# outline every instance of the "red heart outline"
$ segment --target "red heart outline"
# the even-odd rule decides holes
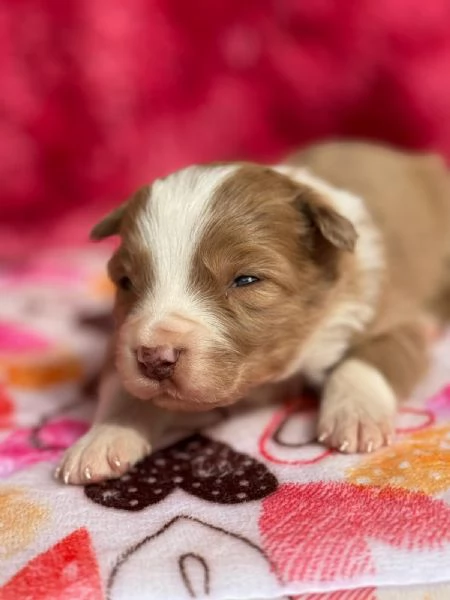
[[[281,424],[293,414],[297,412],[303,413],[305,417],[317,411],[311,405],[310,399],[307,397],[299,400],[293,400],[286,403],[280,408],[276,410],[268,424],[263,431],[258,443],[258,449],[260,454],[267,460],[275,464],[290,466],[309,465],[316,464],[328,457],[336,454],[336,451],[330,449],[325,447],[313,458],[303,459],[280,459],[271,452],[268,447],[270,441],[274,441],[275,432],[280,428]],[[435,418],[433,412],[425,408],[403,407],[399,409],[399,413],[404,414],[423,415],[425,418],[424,422],[417,426],[409,427],[396,427],[396,434],[403,435],[413,433],[426,429],[435,423]]]
[[[276,464],[289,465],[293,466],[298,465],[309,465],[317,463],[333,453],[331,450],[324,447],[316,457],[308,459],[294,459],[290,460],[284,459],[280,459],[273,455],[268,448],[268,442],[273,439],[275,433],[282,423],[291,416],[294,412],[303,412],[306,416],[316,411],[310,408],[303,410],[299,404],[298,399],[287,403],[274,413],[271,419],[262,434],[259,441],[258,446],[259,453],[267,460]]]

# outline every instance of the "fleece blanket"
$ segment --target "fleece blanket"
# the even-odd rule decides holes
[[[415,396],[399,410],[395,445],[368,456],[342,456],[314,443],[316,400],[306,394],[276,406],[240,406],[179,421],[155,453],[118,480],[82,487],[63,486],[51,476],[64,449],[86,430],[92,413],[96,377],[104,348],[112,291],[104,275],[105,252],[98,249],[44,253],[23,264],[3,266],[0,278],[0,600],[144,600],[232,599],[307,600],[382,600],[450,597],[450,498],[450,334],[445,334],[436,342],[432,371]]]

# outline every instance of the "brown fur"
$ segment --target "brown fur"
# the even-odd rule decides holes
[[[213,218],[198,248],[192,267],[192,280],[194,288],[200,290],[204,297],[210,297],[219,318],[223,320],[233,352],[228,354],[227,369],[223,368],[224,354],[219,348],[217,358],[221,373],[219,387],[230,391],[227,378],[234,379],[237,389],[232,391],[239,396],[245,395],[252,388],[272,380],[280,374],[333,304],[333,298],[340,284],[340,274],[349,258],[340,249],[351,250],[356,235],[351,225],[310,190],[271,170],[254,165],[245,165],[217,190],[212,206]],[[238,274],[257,275],[261,281],[250,288],[231,288],[225,296],[222,292]]]
[[[426,370],[426,340],[423,333],[422,317],[429,307],[434,307],[441,315],[450,312],[447,304],[450,298],[444,291],[450,279],[445,273],[446,257],[450,257],[450,179],[443,161],[437,156],[406,153],[371,144],[337,142],[315,146],[290,158],[288,162],[306,165],[316,174],[337,187],[341,187],[363,197],[367,206],[382,234],[385,255],[386,269],[376,317],[360,340],[355,340],[355,346],[349,354],[361,357],[381,370],[402,397],[407,396]]]
[[[205,231],[197,239],[188,279],[182,285],[184,303],[177,304],[177,286],[162,289],[159,307],[152,291],[160,274],[154,261],[147,219],[152,218],[151,191],[147,186],[106,218],[91,232],[94,240],[119,233],[123,241],[109,263],[109,274],[118,287],[115,308],[115,329],[101,386],[99,407],[93,428],[64,455],[59,474],[66,483],[85,483],[117,476],[148,453],[169,420],[171,410],[203,410],[237,401],[247,394],[260,399],[297,389],[299,372],[324,383],[318,421],[318,439],[344,452],[370,452],[388,443],[393,431],[396,399],[408,395],[427,367],[427,343],[424,317],[431,308],[447,315],[450,296],[450,194],[448,172],[439,158],[405,153],[370,144],[341,142],[316,145],[290,158],[288,162],[310,168],[314,177],[360,196],[369,215],[359,201],[323,186],[296,173],[291,177],[259,165],[242,164],[215,189],[212,174],[195,167],[167,184],[181,197],[161,196],[164,201],[184,201],[184,194],[214,193]],[[169,381],[155,381],[139,372],[138,347],[167,345],[180,356]],[[167,251],[175,274],[184,279],[184,272],[177,269],[176,258],[184,258],[176,245]],[[243,288],[232,285],[236,277],[243,275],[258,276],[259,281]],[[179,230],[186,240],[194,229]],[[356,228],[362,237],[358,246]]]
[[[210,350],[206,363],[220,366],[216,369],[207,367],[212,388],[225,390],[230,399],[245,394],[251,387],[272,380],[308,337],[339,296],[358,291],[358,275],[347,251],[352,251],[356,238],[352,225],[333,210],[313,191],[272,170],[244,163],[238,172],[217,190],[213,203],[213,219],[198,249],[192,268],[192,285],[210,302],[211,308],[223,323],[229,342],[226,348],[218,346]],[[309,167],[313,173],[326,181],[363,197],[383,237],[386,267],[376,318],[361,337],[355,339],[350,355],[370,357],[373,364],[391,362],[401,353],[400,362],[408,364],[407,357],[414,356],[409,369],[403,366],[398,387],[402,395],[408,394],[424,370],[425,352],[423,335],[404,336],[404,331],[421,329],[420,318],[426,306],[439,296],[439,286],[444,280],[442,266],[449,247],[450,208],[447,171],[439,158],[400,152],[372,144],[335,142],[314,146],[288,159],[287,163]],[[116,321],[119,328],[141,296],[151,288],[151,255],[140,244],[134,228],[139,213],[146,208],[149,188],[145,187],[96,227],[92,235],[96,239],[120,232],[124,243],[110,260],[109,273],[116,284],[128,273],[134,273],[132,290],[118,290],[115,311]],[[250,271],[261,278],[261,282],[251,288],[230,289],[225,297],[222,291],[238,272],[244,274]],[[400,345],[386,341],[390,336],[404,340]],[[392,380],[396,368],[383,369]],[[373,355],[382,346],[383,361]],[[422,356],[422,368],[418,363],[417,356]],[[397,350],[385,354],[392,345]]]
[[[285,176],[257,165],[245,165],[216,191],[212,209],[213,216],[197,250],[192,266],[191,279],[193,289],[200,294],[227,333],[227,343],[213,345],[206,354],[196,351],[196,376],[192,370],[189,356],[182,356],[178,370],[180,380],[195,378],[197,382],[197,393],[207,408],[216,403],[230,403],[245,395],[255,387],[280,376],[287,363],[316,328],[318,323],[333,306],[335,298],[353,271],[350,253],[357,237],[352,225],[337,213],[321,198],[307,187],[298,185]],[[114,228],[120,232],[122,243],[109,262],[109,274],[118,287],[114,315],[118,332],[133,312],[133,307],[152,289],[151,256],[136,232],[136,223],[141,212],[148,209],[148,189],[144,189],[129,201],[119,223],[114,220]],[[249,272],[262,280],[250,289],[228,287],[235,277]],[[120,289],[120,280],[128,274],[132,274],[132,288],[127,290]],[[177,408],[193,410],[192,406],[181,401]],[[95,230],[105,233],[107,229],[103,226]]]
[[[197,252],[192,268],[192,285],[207,299],[227,332],[229,345],[212,348],[207,359],[208,365],[218,365],[217,370],[207,366],[212,388],[225,390],[230,399],[243,395],[252,387],[272,380],[307,339],[338,297],[357,291],[358,277],[350,257],[356,238],[352,225],[333,210],[313,191],[272,170],[243,163],[238,172],[217,190],[213,203],[213,218]],[[318,145],[290,158],[287,163],[310,167],[313,173],[330,183],[362,196],[382,233],[385,250],[386,270],[376,318],[360,339],[355,338],[351,355],[374,356],[375,349],[383,347],[383,365],[389,334],[395,337],[409,327],[417,331],[421,323],[415,324],[428,302],[438,295],[438,286],[442,279],[442,263],[449,246],[450,203],[447,197],[448,179],[446,170],[439,158],[403,153],[375,145],[338,142]],[[119,328],[139,298],[151,288],[151,257],[141,245],[134,229],[138,214],[145,209],[149,190],[147,186],[93,230],[96,239],[115,232],[121,232],[123,243],[111,260],[109,270],[116,284],[128,272],[133,273],[133,289],[118,290],[115,313]],[[253,288],[230,289],[225,297],[222,291],[237,273],[246,274],[249,270],[262,278]],[[409,369],[403,368],[399,388],[403,396],[409,393],[423,371],[415,361]],[[419,351],[424,336],[414,336],[401,344],[406,356],[422,356],[425,365],[425,351]],[[388,355],[391,363],[398,354],[398,349]],[[388,369],[391,380],[396,368]],[[405,383],[405,372],[409,374],[409,383]]]

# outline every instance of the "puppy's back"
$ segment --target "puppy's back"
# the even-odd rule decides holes
[[[386,262],[386,282],[389,295],[401,298],[408,303],[421,304],[434,296],[442,280],[445,256],[450,256],[450,176],[443,160],[439,156],[398,151],[382,145],[360,142],[337,141],[314,145],[288,158],[287,163],[305,167],[334,186],[345,189],[363,198],[366,205],[382,235]]]

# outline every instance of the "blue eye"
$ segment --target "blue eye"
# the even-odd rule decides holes
[[[260,281],[257,277],[249,275],[243,275],[234,279],[232,286],[233,287],[242,287],[250,285]]]

